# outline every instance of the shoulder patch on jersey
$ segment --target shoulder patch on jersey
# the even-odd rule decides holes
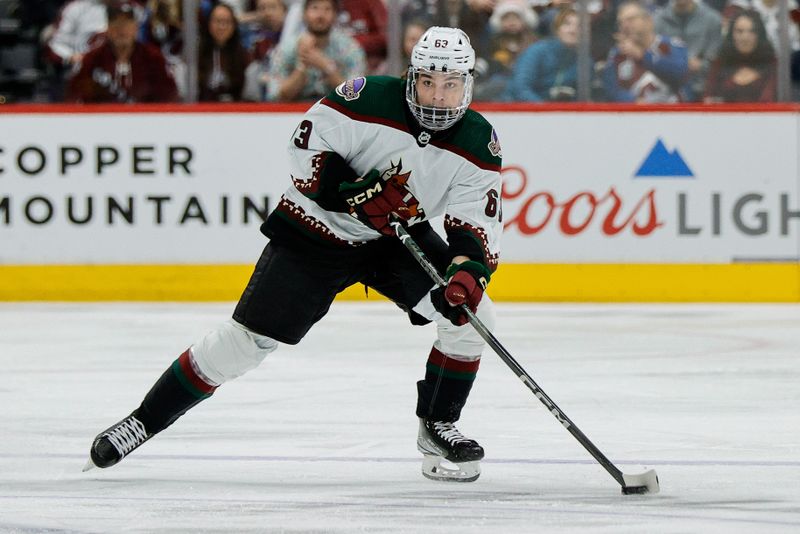
[[[405,87],[398,78],[379,76],[370,76],[365,78],[358,78],[345,83],[334,89],[321,102],[354,120],[363,122],[387,125],[408,132],[405,113]],[[353,95],[350,100],[346,99],[348,94]],[[349,83],[353,84],[351,89],[347,88]]]
[[[491,135],[491,139],[487,146],[491,154],[496,157],[502,157],[502,149],[496,132],[494,128],[492,128]]]
[[[347,101],[352,101],[358,99],[366,85],[367,81],[365,77],[360,77],[346,81],[336,87],[335,92]]]

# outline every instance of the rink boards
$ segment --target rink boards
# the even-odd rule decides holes
[[[683,108],[577,106],[554,108],[496,105],[482,109],[499,134],[504,160],[502,263],[489,289],[496,300],[569,301],[800,301],[800,115],[798,106]],[[241,106],[223,107],[44,107],[4,108],[0,120],[0,300],[236,300],[265,242],[257,228],[289,183],[286,147],[303,111],[299,106]],[[351,288],[342,298],[364,299],[363,288]]]

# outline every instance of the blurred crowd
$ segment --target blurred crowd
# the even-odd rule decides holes
[[[476,101],[532,102],[573,101],[578,97],[579,50],[588,50],[590,100],[604,102],[670,103],[675,102],[775,102],[778,96],[778,52],[789,58],[792,100],[800,100],[800,12],[796,0],[588,0],[589,34],[581,32],[575,0],[197,0],[196,66],[187,69],[184,0],[0,0],[0,102],[176,102],[194,98],[203,102],[287,102],[316,100],[345,80],[364,75],[403,75],[412,46],[429,26],[458,26],[469,35],[478,57],[474,95]],[[388,1],[399,19],[399,42],[388,42]],[[390,49],[403,51],[400,65],[392,68]],[[781,2],[787,2],[788,19],[781,21]],[[590,35],[589,44],[580,42],[582,35]],[[196,86],[189,87],[188,79],[196,79]]]

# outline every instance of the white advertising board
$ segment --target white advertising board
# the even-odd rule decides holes
[[[490,114],[490,118],[500,132],[504,155],[504,215],[506,230],[503,239],[503,261],[522,262],[606,263],[649,262],[726,263],[740,261],[797,261],[800,239],[800,197],[798,193],[798,124],[796,114],[714,113],[541,113],[532,115]]]
[[[799,117],[794,113],[496,113],[485,114],[498,130],[504,153],[504,263],[727,263],[741,261],[796,261],[800,254]],[[258,230],[261,214],[270,210],[289,183],[286,147],[300,113],[122,113],[118,114],[8,114],[0,119],[0,264],[253,263],[265,241]]]
[[[258,229],[261,222],[258,212],[269,212],[289,183],[286,147],[300,114],[133,114],[95,115],[13,115],[0,118],[4,134],[0,147],[0,262],[8,264],[153,263],[254,263],[266,241]]]

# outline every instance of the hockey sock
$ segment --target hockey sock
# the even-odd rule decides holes
[[[435,348],[432,348],[426,367],[425,379],[418,382],[418,400],[416,412],[417,416],[426,419],[438,421],[457,421],[460,416],[461,410],[465,404],[478,370],[480,360],[468,361],[457,360],[446,355]]]
[[[195,405],[212,395],[218,386],[210,384],[208,380],[203,378],[194,364],[190,349],[187,349],[162,375],[146,395],[136,412],[139,419],[145,426],[148,432],[154,434],[166,428]]]

